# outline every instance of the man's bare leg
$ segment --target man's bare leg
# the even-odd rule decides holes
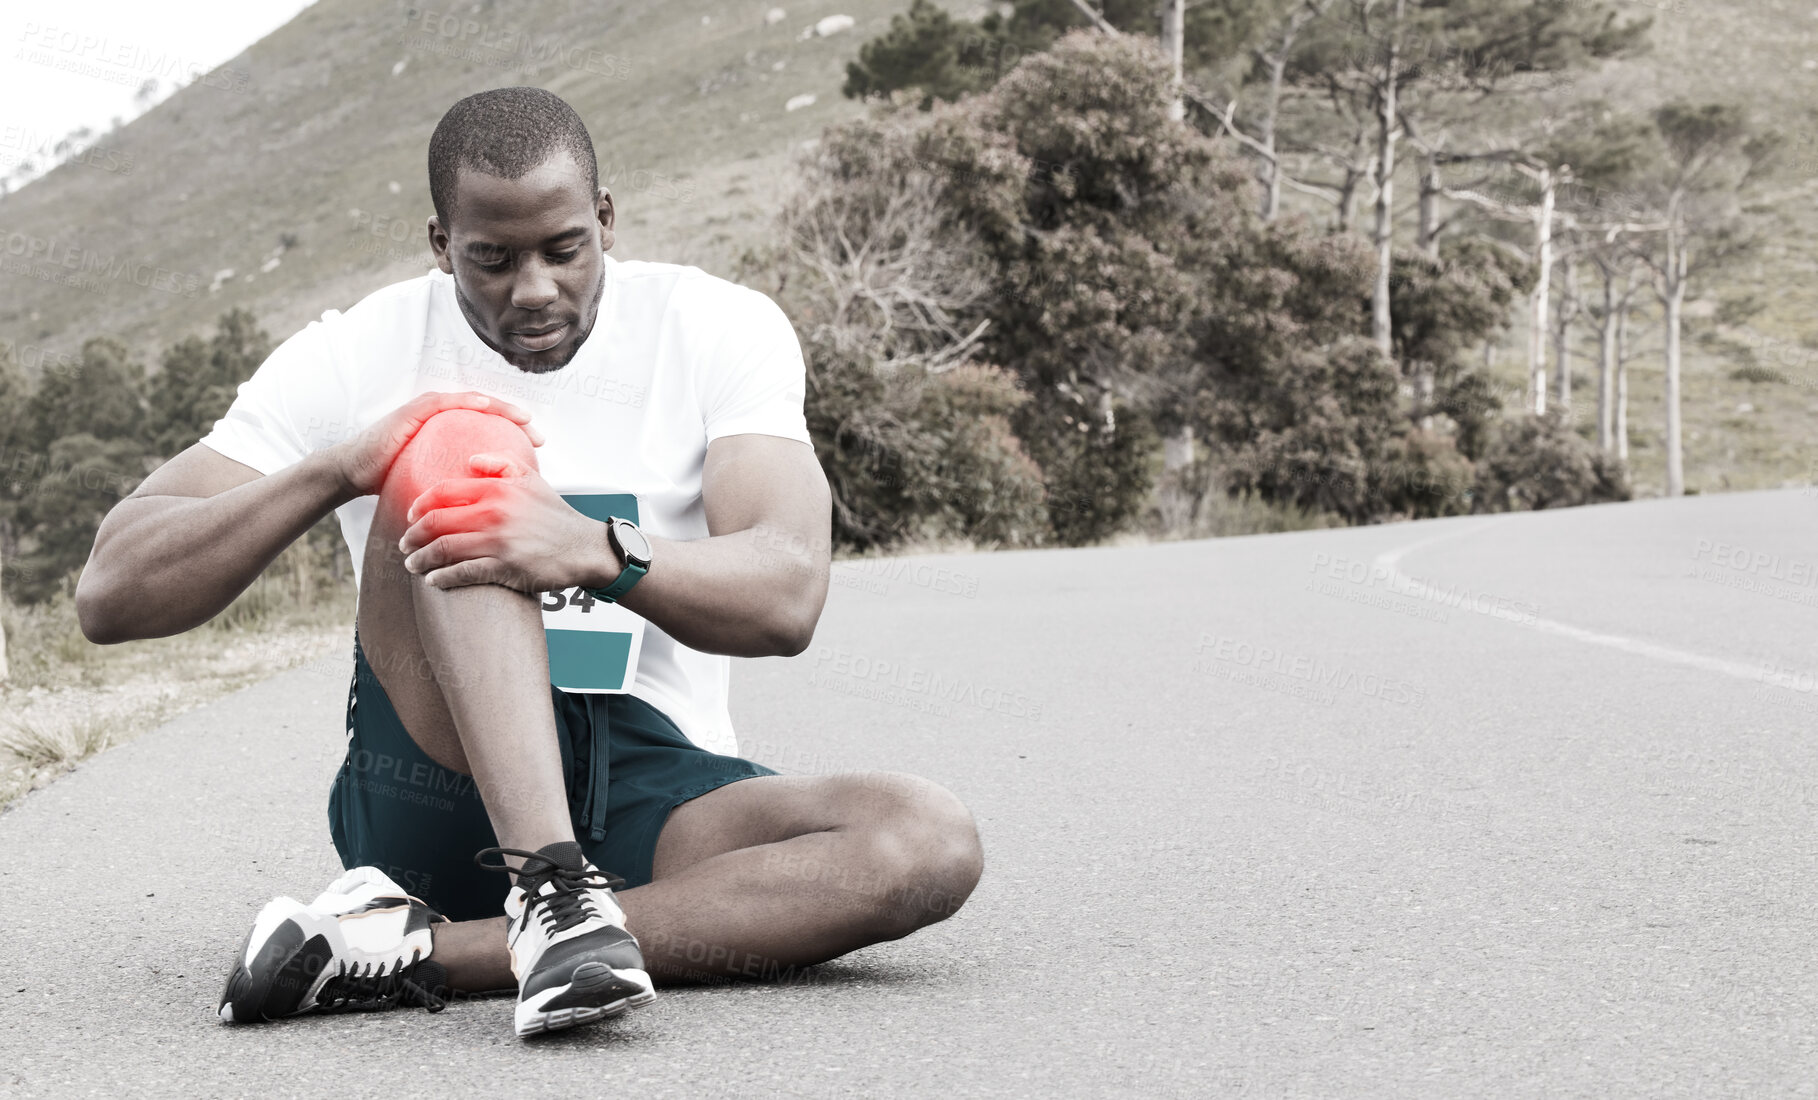
[[[829,959],[871,943],[897,938],[951,914],[967,898],[983,867],[976,828],[959,800],[933,784],[904,775],[747,778],[692,800],[672,812],[658,842],[652,884],[618,894],[654,978],[681,982],[722,975],[758,977]],[[438,591],[405,570],[397,544],[416,495],[443,478],[470,476],[466,461],[476,452],[505,453],[534,468],[532,449],[519,427],[486,413],[447,412],[430,419],[402,454],[382,490],[365,555],[358,621],[362,648],[407,732],[433,761],[473,777],[501,846],[532,850],[573,837],[548,686],[547,654],[537,600],[502,586],[484,584]],[[479,991],[514,987],[502,918],[437,926],[434,952],[456,990]]]
[[[508,454],[534,469],[534,452],[522,429],[499,415],[453,410],[430,418],[397,459],[379,496],[365,555],[357,620],[362,649],[409,735],[433,761],[473,777],[501,846],[530,850],[574,839],[550,697],[546,646],[537,599],[496,584],[437,589],[406,570],[398,546],[411,504],[422,491],[445,478],[472,476],[467,460],[480,451]]]
[[[676,807],[659,836],[652,883],[617,894],[627,913],[627,927],[641,940],[647,969],[660,983],[689,982],[721,977],[774,978],[877,942],[896,939],[953,914],[968,897],[982,872],[982,852],[972,818],[956,797],[931,782],[906,775],[875,773],[810,777],[755,777],[730,784]],[[448,970],[453,988],[472,992],[509,988],[513,980],[504,953],[501,919],[438,926],[436,957]]]

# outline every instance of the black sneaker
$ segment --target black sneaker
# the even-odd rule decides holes
[[[381,1009],[407,1005],[438,1011],[446,1004],[446,970],[428,958],[432,945],[431,925],[447,920],[374,867],[359,867],[347,872],[308,906],[288,897],[275,898],[262,909],[227,982],[217,1014],[227,1023],[259,1022],[308,1013]]]
[[[635,938],[624,927],[625,914],[611,892],[625,882],[588,864],[578,843],[570,841],[547,846],[535,853],[505,848],[489,848],[476,855],[476,863],[491,870],[507,870],[506,866],[485,863],[483,857],[493,854],[520,856],[526,861],[503,907],[508,918],[507,943],[519,989],[514,1028],[520,1037],[596,1021],[654,1002],[656,995]]]

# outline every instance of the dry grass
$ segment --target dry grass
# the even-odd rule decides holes
[[[40,725],[33,721],[9,717],[0,728],[0,751],[9,752],[26,766],[33,769],[57,768],[71,766],[108,747],[112,742],[109,723],[96,716],[88,716],[60,725]]]
[[[290,667],[350,652],[354,601],[350,587],[302,604],[280,598],[292,589],[293,577],[267,574],[209,625],[179,636],[101,647],[83,638],[67,595],[30,607],[2,604],[12,676],[0,689],[0,808],[48,783],[102,750],[124,743],[182,713]]]

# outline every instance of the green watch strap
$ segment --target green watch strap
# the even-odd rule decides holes
[[[591,595],[606,602],[616,603],[625,595],[647,574],[650,560],[648,541],[634,522],[612,515],[606,520],[608,542],[622,566],[620,574],[612,584],[602,589],[588,589]],[[621,526],[632,537],[635,549],[623,545],[619,536]]]
[[[602,589],[589,589],[590,594],[603,601],[615,603],[631,590],[649,572],[645,566],[627,561],[623,565],[620,575],[610,586]]]

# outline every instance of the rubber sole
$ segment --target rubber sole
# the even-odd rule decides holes
[[[654,1002],[657,997],[648,974],[641,970],[614,970],[602,963],[586,963],[577,968],[568,986],[547,991],[532,1002],[519,1002],[514,1014],[515,1031],[520,1038],[562,1030],[606,1019]]]
[[[334,956],[334,949],[322,932],[305,929],[295,917],[286,917],[271,927],[250,963],[246,959],[265,922],[256,923],[230,972],[217,1013],[227,1023],[249,1023],[273,1020],[300,1012]]]

